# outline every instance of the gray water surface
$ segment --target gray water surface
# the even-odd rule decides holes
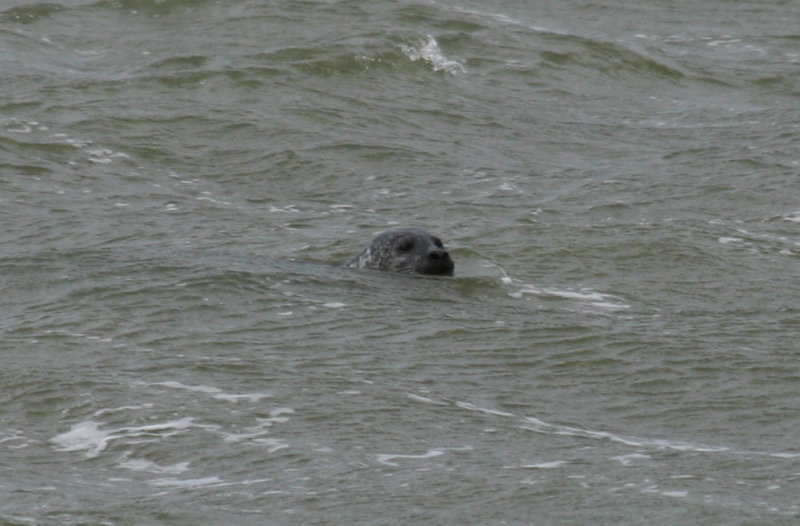
[[[800,6],[792,2],[559,2],[393,1],[284,2],[188,0],[12,0],[0,4],[0,281],[4,299],[0,319],[0,522],[10,524],[794,524],[800,517],[800,358],[798,354],[800,275]],[[456,262],[454,278],[427,278],[339,268],[378,232],[395,225],[418,225],[441,236]]]

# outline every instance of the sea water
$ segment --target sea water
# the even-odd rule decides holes
[[[0,7],[0,266],[4,302],[0,319],[0,521],[4,524],[794,524],[800,516],[800,359],[797,346],[800,329],[800,90],[800,6],[791,2],[544,2],[447,0],[413,1],[6,0]],[[424,227],[442,238],[456,263],[454,278],[427,278],[339,268],[378,232],[398,224]]]

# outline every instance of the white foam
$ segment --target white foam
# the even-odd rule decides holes
[[[487,414],[506,417],[512,417],[515,416],[511,413],[490,409],[484,408],[480,408],[472,404],[464,402],[456,401],[456,405],[462,408],[481,412]]]
[[[678,498],[684,498],[689,495],[687,491],[678,491],[674,490],[672,491],[660,491],[661,495],[669,497]]]
[[[266,393],[256,393],[234,394],[227,394],[221,393],[213,396],[214,399],[222,400],[230,402],[237,402],[241,400],[245,400],[251,402],[256,402],[262,399],[271,397],[271,395]]]
[[[502,13],[482,11],[474,9],[460,7],[442,4],[434,1],[432,3],[443,9],[451,9],[457,12],[466,14],[483,19],[493,20],[502,24],[523,27],[535,32],[551,33],[556,34],[567,34],[562,32],[557,31],[516,19]]]
[[[190,479],[180,480],[172,478],[168,479],[159,479],[151,481],[150,484],[156,486],[186,487],[193,488],[220,484],[223,480],[216,476],[194,479]]]
[[[162,386],[175,389],[181,389],[193,392],[197,392],[212,395],[212,398],[232,402],[237,402],[241,400],[256,402],[264,398],[272,397],[267,393],[254,393],[232,394],[226,393],[221,389],[213,386],[199,385],[188,385],[175,381],[166,381],[149,384],[147,385],[153,385]]]
[[[118,152],[104,148],[98,148],[100,149],[87,150],[87,152],[90,156],[88,160],[91,162],[101,164],[109,164],[116,158],[130,158],[130,155],[122,152]]]
[[[189,470],[189,462],[181,462],[167,466],[161,466],[151,461],[143,459],[133,459],[124,461],[119,464],[120,467],[134,471],[157,473],[179,474]]]
[[[443,70],[451,74],[465,73],[466,69],[461,63],[446,58],[440,48],[434,37],[430,35],[426,35],[426,39],[413,46],[403,44],[399,46],[405,55],[412,61],[422,60],[432,66],[435,72]]]
[[[154,405],[151,403],[146,403],[148,404],[136,405],[122,406],[110,408],[106,408],[95,411],[93,414],[94,417],[98,418],[108,413],[112,413],[130,410],[135,410],[152,407]]]
[[[420,402],[437,405],[445,405],[443,402],[435,400],[431,398],[418,395],[411,393],[406,393],[407,397],[413,400]]]
[[[212,426],[194,426],[192,417],[186,417],[181,419],[143,426],[122,428],[124,430],[135,436],[137,435],[149,433],[154,431],[175,430],[184,430],[193,427],[214,427]]]
[[[104,450],[112,440],[127,438],[131,439],[147,435],[149,441],[171,436],[181,431],[194,427],[210,429],[215,429],[216,426],[194,424],[192,417],[179,419],[150,425],[104,430],[100,428],[101,424],[95,421],[87,421],[74,424],[69,431],[56,435],[50,440],[55,446],[57,450],[66,452],[83,451],[88,458],[96,457]]]
[[[27,124],[18,122],[19,128],[9,128],[5,129],[10,133],[29,134],[32,132],[32,127]]]
[[[519,428],[540,433],[610,441],[634,447],[687,452],[713,453],[724,452],[731,452],[730,448],[723,446],[716,446],[666,439],[655,439],[625,436],[609,432],[548,423],[537,418],[522,416],[502,411],[479,407],[467,402],[453,401],[454,405],[463,409],[516,420]],[[747,452],[747,454],[763,454],[771,456],[785,456],[785,458],[793,458],[800,455],[792,453],[769,453]],[[646,458],[646,454],[638,452],[624,457],[613,457],[620,461],[631,458]],[[634,455],[644,455],[639,457]]]
[[[567,461],[561,460],[546,462],[534,464],[526,464],[518,467],[529,469],[553,469],[558,468],[568,463]]]
[[[0,436],[0,444],[4,444],[4,447],[10,449],[22,449],[27,447],[31,442],[20,432],[22,431],[12,429],[7,436]]]
[[[207,201],[219,205],[230,206],[232,202],[215,199],[207,195],[203,195],[205,196],[199,196],[195,198],[196,200],[201,201]],[[202,193],[208,194],[208,192],[204,192]]]
[[[251,441],[251,442],[255,444],[267,447],[267,452],[272,453],[285,448],[289,447],[289,444],[284,441],[280,439],[272,438],[257,438]]]
[[[108,442],[124,435],[114,435],[112,431],[101,431],[99,422],[89,421],[73,425],[69,431],[57,435],[50,440],[56,445],[58,450],[67,452],[78,451],[85,451],[87,457],[95,457],[107,447]]]
[[[177,389],[183,389],[188,391],[199,392],[211,394],[223,393],[222,389],[216,387],[201,385],[195,386],[191,386],[175,381],[167,381],[165,382],[161,382],[150,384],[148,385],[157,385]]]
[[[573,300],[593,308],[612,311],[626,310],[631,306],[621,298],[614,295],[595,291],[588,289],[584,289],[579,291],[548,288],[540,288],[505,277],[500,280],[505,285],[515,285],[519,288],[508,293],[509,296],[516,299],[521,299],[526,295],[547,296]]]
[[[294,409],[287,407],[280,407],[271,410],[269,418],[257,418],[257,424],[246,429],[241,433],[224,433],[224,441],[230,443],[246,442],[267,447],[269,453],[288,447],[288,443],[280,439],[268,437],[271,428],[274,424],[287,422],[291,418],[283,415],[294,414]]]
[[[270,204],[270,208],[268,211],[271,213],[297,213],[298,211],[292,203],[283,208],[280,208]]]
[[[645,445],[642,441],[632,438],[626,438],[609,432],[601,431],[596,431],[565,426],[561,426],[553,425],[553,434],[598,439],[605,439],[610,441],[617,442],[627,445],[640,447]]]
[[[269,431],[261,427],[255,426],[251,432],[241,433],[225,433],[223,440],[227,443],[235,443],[246,442],[252,444],[266,447],[269,454],[282,449],[289,447],[288,443],[282,439],[267,437],[265,436]]]
[[[617,461],[624,466],[628,466],[635,460],[646,459],[650,459],[651,457],[650,455],[639,453],[631,453],[633,454],[623,455],[611,457],[612,459]]]
[[[783,217],[782,219],[788,221],[799,223],[800,223],[800,211],[796,211]]]
[[[778,453],[769,453],[766,455],[774,458],[793,459],[800,457],[800,453],[799,453],[798,453],[776,452]]]
[[[391,466],[399,466],[396,462],[391,461],[398,459],[418,460],[438,457],[444,454],[444,451],[436,449],[431,449],[425,453],[418,455],[390,454],[381,454],[377,455],[377,461],[380,463]]]
[[[636,437],[626,437],[605,431],[598,431],[567,426],[554,425],[550,425],[551,433],[559,435],[572,436],[602,440],[606,440],[636,447],[646,447],[664,450],[668,450],[698,452],[721,452],[728,451],[730,448],[719,446],[711,446],[687,442],[664,439],[651,439]]]

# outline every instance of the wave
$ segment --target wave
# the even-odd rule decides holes
[[[399,47],[408,58],[413,62],[421,60],[431,66],[434,71],[444,71],[453,75],[462,73],[466,73],[466,69],[462,63],[447,58],[439,47],[438,43],[434,37],[429,34],[425,38],[412,45],[402,44]]]
[[[448,399],[438,399],[430,396],[421,396],[406,391],[406,396],[411,400],[422,403],[440,406],[454,406],[459,409],[513,420],[520,429],[542,434],[568,436],[593,440],[612,442],[641,449],[636,454],[642,455],[641,450],[668,450],[676,452],[706,453],[710,454],[723,453],[740,456],[755,456],[782,459],[795,459],[800,458],[800,453],[783,451],[764,451],[738,450],[725,445],[714,445],[673,438],[651,438],[627,435],[575,426],[569,426],[544,421],[538,418],[478,406],[472,403]],[[623,459],[631,458],[632,454],[614,458],[624,463]]]
[[[495,26],[494,30],[504,30],[508,35],[508,29],[523,33],[521,40],[529,51],[531,32],[541,42],[535,46],[541,49],[537,69],[544,68],[569,69],[576,66],[598,71],[613,78],[632,73],[676,80],[692,76],[680,66],[664,57],[655,57],[644,51],[621,41],[604,39],[580,34],[566,30],[521,20],[503,13],[455,6],[446,6],[434,1],[430,3],[440,9],[452,11],[478,20],[481,26]],[[510,34],[505,40],[498,43],[498,47],[515,47],[514,38]],[[509,64],[518,65],[518,60],[512,60]]]

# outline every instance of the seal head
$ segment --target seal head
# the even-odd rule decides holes
[[[354,268],[364,268],[398,272],[432,275],[453,275],[454,263],[439,238],[419,228],[407,227],[389,229],[378,235],[356,256],[343,266]]]

